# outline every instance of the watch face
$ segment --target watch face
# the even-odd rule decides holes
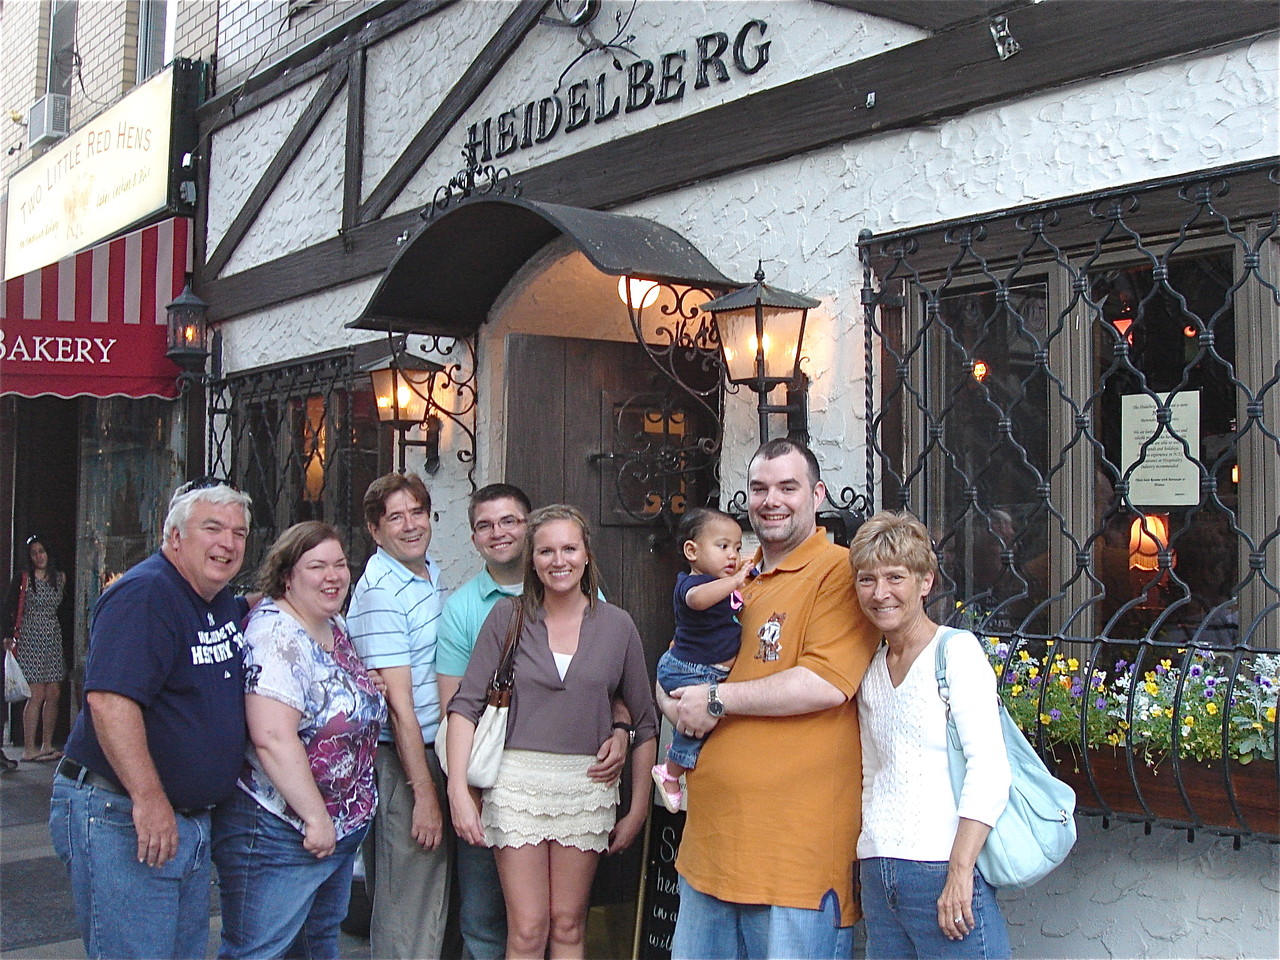
[[[716,689],[713,687],[709,689],[707,710],[709,715],[713,717],[722,717],[724,713],[724,704],[719,700]]]

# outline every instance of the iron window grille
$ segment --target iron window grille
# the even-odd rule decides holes
[[[1084,774],[1081,809],[1111,817],[1280,841],[1280,825],[1256,815],[1233,759],[1257,762],[1272,799],[1277,791],[1276,675],[1280,672],[1280,518],[1280,250],[1277,203],[1280,168],[1271,160],[947,224],[860,239],[866,319],[867,475],[870,501],[913,511],[934,533],[941,571],[929,603],[934,619],[970,627],[986,639],[1008,703],[1023,698],[1022,726],[1043,753]],[[1109,747],[1117,751],[1134,804],[1117,803],[1101,773]],[[1212,813],[1192,785],[1194,767],[1204,759],[1227,812]],[[1160,808],[1144,775],[1151,760],[1177,789],[1173,811]]]
[[[390,468],[391,452],[388,438],[381,432],[368,375],[356,372],[352,349],[347,348],[287,363],[254,369],[210,382],[208,461],[210,473],[228,477],[253,498],[253,521],[240,582],[251,583],[258,564],[278,535],[294,523],[312,519],[327,522],[339,530],[355,580],[371,551],[363,520],[362,496],[369,483]]]

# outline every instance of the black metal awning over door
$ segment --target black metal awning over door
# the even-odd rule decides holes
[[[464,200],[436,215],[415,236],[406,238],[362,314],[347,326],[360,329],[464,337],[471,336],[485,320],[496,299],[516,272],[545,246],[563,235],[603,273],[727,290],[735,286],[688,241],[670,227],[642,218],[504,196],[478,196]]]

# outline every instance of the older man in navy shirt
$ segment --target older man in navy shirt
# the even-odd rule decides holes
[[[132,568],[101,595],[93,615],[85,674],[85,699],[55,776],[50,821],[53,846],[67,867],[88,957],[203,957],[207,948],[211,870],[209,809],[232,792],[245,750],[241,626],[248,605],[227,588],[241,568],[250,521],[250,498],[224,482],[208,478],[181,486],[170,501],[161,551]]]

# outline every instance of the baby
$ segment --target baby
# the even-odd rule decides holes
[[[691,571],[679,575],[674,591],[675,635],[671,648],[662,655],[657,666],[657,681],[668,694],[681,687],[725,680],[740,649],[740,627],[737,612],[744,605],[740,591],[749,572],[746,563],[739,567],[742,536],[738,522],[730,515],[708,508],[694,508],[684,515],[677,536]],[[695,767],[703,741],[675,731],[665,760],[651,769],[665,808],[672,813],[679,811],[682,802],[681,775]]]

